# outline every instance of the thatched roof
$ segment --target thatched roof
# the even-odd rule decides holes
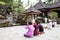
[[[24,13],[28,13],[32,12],[41,13],[40,11],[32,7],[28,8],[28,9],[24,11]]]
[[[39,9],[41,9],[46,8],[45,4],[41,1],[39,1],[34,7],[34,8]]]
[[[46,7],[49,8],[60,8],[60,1],[59,1],[55,3],[50,6]]]

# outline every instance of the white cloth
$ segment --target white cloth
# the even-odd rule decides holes
[[[51,30],[52,26],[53,24],[56,28],[57,24],[56,22],[50,22],[48,25],[48,26]]]
[[[32,23],[35,23],[35,19],[32,19]]]
[[[48,25],[48,26],[51,30],[52,26],[52,22],[51,21]]]
[[[47,18],[45,16],[45,23],[47,23]]]
[[[56,27],[57,23],[55,22],[51,23]]]

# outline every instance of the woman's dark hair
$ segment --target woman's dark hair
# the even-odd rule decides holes
[[[32,22],[28,22],[30,26],[31,24],[32,26]]]
[[[40,23],[36,20],[34,21],[38,24]]]

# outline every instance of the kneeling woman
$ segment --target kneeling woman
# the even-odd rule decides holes
[[[34,31],[34,36],[36,36],[40,34],[39,29],[38,21],[36,19],[34,26],[35,30]]]
[[[39,24],[39,30],[40,34],[44,33],[44,29],[43,25]]]
[[[34,28],[31,22],[29,22],[26,28],[27,29],[28,29],[27,33],[25,34],[24,35],[24,36],[29,38],[33,37],[34,32]]]

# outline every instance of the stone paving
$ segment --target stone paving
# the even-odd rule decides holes
[[[0,28],[0,40],[60,40],[60,26],[59,28],[60,25],[57,25],[59,26],[51,29],[52,30],[46,29],[45,30],[45,34],[40,35],[36,36],[35,36],[32,38],[28,38],[24,37],[24,33],[28,30],[25,29],[25,26],[18,26],[8,27]]]

